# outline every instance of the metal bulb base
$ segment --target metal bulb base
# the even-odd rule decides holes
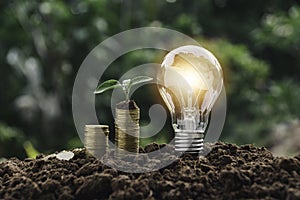
[[[192,153],[196,153],[198,154],[202,152],[203,152],[204,140],[204,133],[202,132],[197,132],[193,130],[190,131],[186,130],[182,130],[178,131],[178,129],[175,133],[175,151],[180,152]]]

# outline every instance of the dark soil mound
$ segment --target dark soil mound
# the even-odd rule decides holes
[[[300,155],[293,158],[281,158],[273,157],[271,153],[264,148],[257,148],[251,145],[245,145],[240,147],[231,144],[217,143],[206,157],[198,157],[190,155],[184,155],[172,164],[158,171],[141,174],[131,174],[117,171],[101,164],[99,160],[87,154],[84,149],[74,150],[75,156],[69,161],[58,159],[54,157],[46,159],[42,154],[35,159],[26,159],[22,161],[14,158],[0,164],[0,199],[119,199],[247,199],[300,199]],[[143,149],[147,152],[160,147],[156,144],[152,144]]]

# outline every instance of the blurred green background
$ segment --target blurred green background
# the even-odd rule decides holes
[[[297,152],[300,148],[300,124],[298,120],[300,113],[300,75],[300,4],[290,0],[243,0],[134,0],[81,0],[5,1],[0,2],[0,158],[15,156],[22,158],[34,154],[34,148],[39,152],[47,153],[59,150],[82,146],[74,126],[71,108],[71,99],[73,83],[78,69],[86,55],[97,45],[105,39],[124,30],[146,26],[152,26],[170,28],[191,36],[217,56],[224,70],[228,102],[227,117],[221,140],[238,144],[253,143],[259,146],[267,146],[275,152],[289,154]],[[111,68],[102,79],[118,78],[133,66],[153,61],[162,62],[163,54],[156,54],[152,51],[137,51],[124,56],[116,61],[119,70]],[[140,89],[134,97],[143,112],[141,124],[147,123],[147,111],[151,101]],[[102,95],[103,102],[97,98],[97,108],[110,113],[109,102],[110,92]],[[162,133],[151,139],[160,142],[164,142],[171,138],[167,127]],[[113,125],[112,116],[108,114],[102,121]],[[143,145],[151,140],[142,141]]]

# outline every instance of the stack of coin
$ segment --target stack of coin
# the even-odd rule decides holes
[[[89,152],[94,156],[97,158],[101,158],[107,151],[108,147],[108,140],[109,130],[109,126],[105,125],[87,125],[85,126],[84,139],[84,145]]]
[[[139,124],[140,112],[139,108],[129,109],[120,109],[116,108],[115,128],[116,132],[115,137],[115,141],[118,148],[117,152],[120,154],[125,151],[123,151],[123,150],[131,152],[136,152],[137,154],[139,147],[139,139],[140,129]]]

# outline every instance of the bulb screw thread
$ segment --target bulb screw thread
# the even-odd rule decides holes
[[[202,132],[194,132],[184,131],[184,130],[179,132],[175,132],[175,151],[179,152],[194,153],[199,153],[203,152],[204,140],[204,133]]]

